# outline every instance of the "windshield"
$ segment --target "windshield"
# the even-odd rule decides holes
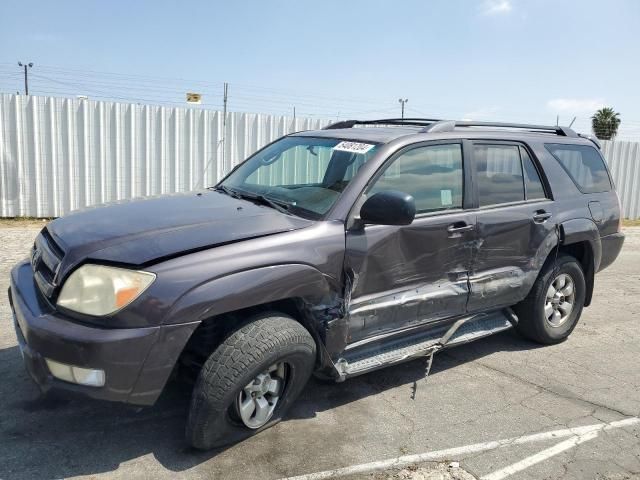
[[[262,204],[274,207],[278,206],[292,213],[314,218],[319,218],[328,212],[342,192],[364,163],[370,159],[378,146],[373,144],[334,139],[291,136],[277,141],[251,157],[237,168],[229,177],[219,184],[218,188],[228,194],[244,196],[249,199],[260,200]]]

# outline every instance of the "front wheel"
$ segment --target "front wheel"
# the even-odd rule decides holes
[[[312,372],[315,364],[316,350],[315,342],[310,334],[302,325],[291,318],[280,314],[268,314],[255,317],[228,337],[211,355],[205,363],[199,375],[193,392],[186,430],[187,441],[193,446],[200,449],[208,449],[236,442],[265,429],[280,421],[293,402],[301,392]]]
[[[539,343],[548,344],[558,343],[566,339],[577,325],[584,306],[586,287],[584,274],[580,265],[574,257],[567,255],[560,255],[554,264],[550,263],[544,267],[528,296],[519,304],[513,308],[519,319],[517,330],[524,336]]]

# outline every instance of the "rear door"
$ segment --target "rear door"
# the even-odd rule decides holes
[[[468,311],[473,312],[514,305],[525,297],[533,284],[548,254],[556,243],[557,235],[553,214],[554,206],[536,160],[530,150],[523,144],[515,142],[478,142],[473,142],[472,153],[474,170],[473,175],[477,193],[476,244],[473,254],[470,276],[470,292]]]

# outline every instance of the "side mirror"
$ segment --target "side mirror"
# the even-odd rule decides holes
[[[414,198],[410,195],[406,193],[398,191],[389,190],[379,192],[367,199],[362,206],[360,212],[360,217],[362,222],[366,223],[386,225],[408,225],[412,223],[414,219],[416,211]]]

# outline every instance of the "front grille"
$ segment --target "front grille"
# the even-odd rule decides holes
[[[35,281],[41,291],[47,298],[51,298],[57,285],[57,276],[59,267],[64,256],[64,252],[55,242],[45,227],[36,238],[31,254],[31,264],[33,269]]]

